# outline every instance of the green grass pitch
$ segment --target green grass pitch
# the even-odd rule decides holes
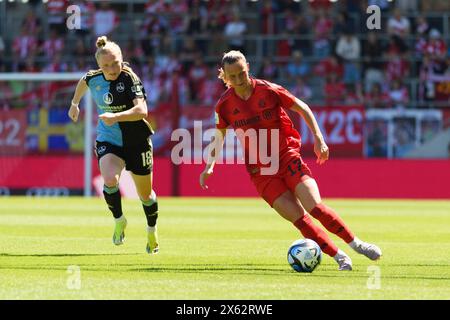
[[[381,261],[373,262],[351,250],[342,240],[332,235],[338,246],[349,254],[353,260],[354,270],[350,272],[338,271],[335,261],[324,254],[321,265],[311,274],[295,273],[288,264],[286,257],[288,246],[302,235],[289,223],[282,219],[260,199],[194,198],[160,198],[159,233],[161,250],[158,255],[150,256],[145,253],[145,219],[139,200],[123,200],[123,206],[128,222],[125,245],[117,247],[112,244],[113,219],[102,199],[2,197],[0,203],[0,299],[203,299],[277,299],[289,300],[312,299],[450,299],[450,201],[378,200],[345,200],[329,199],[325,202],[334,208],[361,239],[378,244],[384,250]]]

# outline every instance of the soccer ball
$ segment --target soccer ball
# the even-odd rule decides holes
[[[300,239],[293,242],[288,251],[287,258],[289,263],[294,270],[298,272],[306,272],[310,273],[320,264],[322,256],[320,247],[316,242],[310,239]]]

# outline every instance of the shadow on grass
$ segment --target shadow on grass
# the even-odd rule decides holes
[[[137,272],[160,273],[181,274],[179,273],[196,274],[235,275],[275,276],[329,278],[357,278],[366,279],[370,276],[367,272],[367,266],[355,266],[354,270],[350,272],[346,271],[338,271],[334,264],[322,264],[312,273],[296,273],[287,266],[282,266],[278,264],[186,264],[179,265],[169,264],[152,264],[133,263],[119,263],[99,261],[98,263],[92,264],[81,263],[77,264],[83,271],[100,272]],[[390,267],[403,267],[408,268],[427,267],[425,268],[435,267],[448,268],[448,264],[387,264],[379,266],[384,270],[380,278],[385,279],[431,280],[444,281],[450,281],[450,276],[432,276],[415,272],[399,274],[395,273],[388,274]],[[141,253],[127,253],[119,254],[117,253],[103,254],[19,254],[0,253],[0,257],[71,257],[134,256],[141,255]],[[27,265],[19,264],[17,265],[13,264],[0,266],[0,269],[37,270],[63,270],[67,269],[67,264],[57,264],[53,263],[45,265],[39,264],[31,264],[27,263]]]
[[[130,271],[159,273],[163,272],[176,273],[220,273],[225,272],[254,275],[266,275],[307,276],[321,278],[345,278],[349,277],[354,278],[360,278],[367,279],[369,276],[364,266],[361,270],[354,270],[350,272],[346,271],[338,271],[334,265],[322,265],[312,273],[297,273],[289,268],[263,268],[271,265],[244,264],[222,265],[190,264],[192,265],[174,266],[159,266],[155,265],[151,267],[128,269]],[[388,275],[384,273],[381,279],[414,279],[437,280],[441,281],[446,280],[450,281],[450,277],[441,276],[437,277],[421,275],[397,275],[399,274]],[[409,267],[416,267],[414,264]],[[272,265],[276,267],[280,265]],[[446,267],[446,265],[441,265]]]
[[[71,253],[63,254],[16,254],[4,253],[0,253],[0,257],[78,257],[99,256],[118,256],[135,255],[139,255],[139,253],[114,253],[94,254],[69,254]]]

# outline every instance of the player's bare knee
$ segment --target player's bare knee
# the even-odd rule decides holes
[[[104,184],[108,187],[114,187],[118,185],[119,181],[119,177],[112,175],[107,175],[103,177],[104,181]]]

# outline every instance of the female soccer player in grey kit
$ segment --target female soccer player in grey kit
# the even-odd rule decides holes
[[[100,69],[90,71],[78,82],[68,115],[75,123],[79,115],[79,102],[89,87],[92,96],[96,103],[99,119],[97,127],[96,150],[100,171],[104,181],[103,193],[108,206],[115,219],[115,227],[113,235],[113,244],[118,245],[123,244],[125,236],[124,231],[128,222],[122,212],[120,191],[118,186],[121,172],[124,168],[130,170],[147,219],[147,242],[146,251],[150,254],[158,253],[159,249],[157,230],[158,205],[155,193],[152,189],[152,170],[153,162],[151,136],[154,132],[146,119],[147,113],[146,96],[145,91],[140,80],[128,65],[123,60],[121,49],[117,44],[102,36],[97,39],[96,43],[97,49],[95,56]]]

